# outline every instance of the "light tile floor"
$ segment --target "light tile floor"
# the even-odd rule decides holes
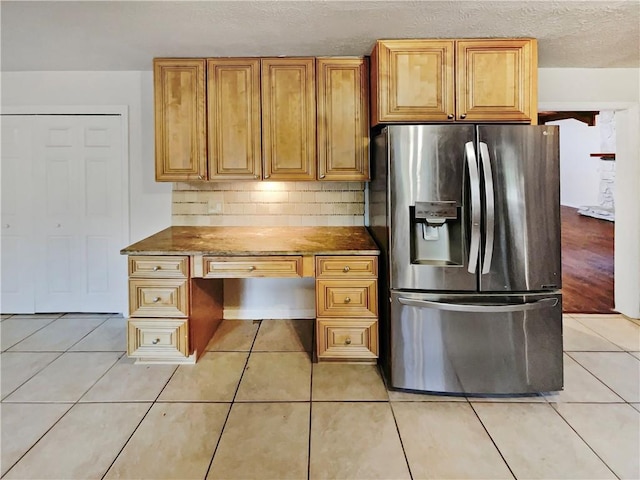
[[[197,365],[136,365],[125,356],[125,319],[114,316],[76,315],[1,316],[1,471],[4,478],[43,479],[101,478],[142,479],[290,479],[510,479],[639,479],[640,471],[640,325],[617,315],[566,315],[564,319],[565,390],[531,397],[503,398],[424,395],[387,390],[376,366],[313,364],[310,359],[313,331],[311,320],[224,321]]]

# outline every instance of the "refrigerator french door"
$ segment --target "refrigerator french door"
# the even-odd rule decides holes
[[[374,203],[385,189],[385,208],[373,208],[371,230],[385,253],[390,304],[386,326],[390,340],[387,358],[391,384],[395,388],[471,394],[526,393],[556,390],[562,388],[562,356],[558,136],[557,127],[513,125],[415,125],[386,127],[374,140],[374,175],[380,174],[384,182],[374,181],[370,196]]]

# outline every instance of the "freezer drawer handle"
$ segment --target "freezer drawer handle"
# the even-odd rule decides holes
[[[497,313],[504,312],[513,312],[529,310],[536,310],[546,308],[554,308],[558,303],[558,298],[549,298],[529,303],[502,305],[478,305],[462,304],[446,303],[411,299],[399,297],[398,300],[401,304],[421,308],[430,308],[442,310],[469,312],[493,312]]]
[[[480,194],[480,181],[477,161],[473,142],[467,142],[465,145],[465,157],[468,165],[470,181],[471,213],[471,237],[469,250],[468,273],[476,273],[476,269],[478,261],[480,246],[480,226],[481,218],[480,205],[481,201]]]

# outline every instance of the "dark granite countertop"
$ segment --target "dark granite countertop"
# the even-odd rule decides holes
[[[334,255],[346,254],[375,255],[379,254],[379,249],[365,227],[216,227],[172,226],[120,250],[121,254],[132,255],[212,255],[216,256],[249,255]]]

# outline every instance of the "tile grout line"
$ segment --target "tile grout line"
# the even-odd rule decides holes
[[[579,318],[575,317],[574,316],[574,320],[575,320],[581,325],[607,341],[612,344],[619,348],[623,351],[629,351],[624,347],[615,342],[616,341],[611,340],[593,328],[587,324],[582,322]],[[632,322],[623,317],[620,318],[622,318],[628,322],[632,324],[634,324],[634,322]]]
[[[104,321],[99,324],[94,328],[70,346],[69,347],[65,352],[66,354],[67,352],[71,353],[71,348],[72,348],[79,343],[96,330],[104,324],[108,320],[113,317],[107,317]],[[126,347],[125,349],[125,354],[126,352]]]
[[[468,401],[469,404],[474,414],[482,426],[484,430],[496,449],[496,450],[504,462],[514,479],[518,480],[518,478],[515,474],[508,462],[495,441],[488,430],[488,429],[482,421],[480,417],[474,407],[472,402]],[[545,403],[540,403],[543,405]]]
[[[151,402],[147,410],[125,441],[122,447],[117,453],[103,474],[100,478],[104,479],[122,452],[142,423],[148,414],[155,404],[155,402]],[[126,402],[120,402],[123,403],[128,403]]]
[[[568,356],[582,368],[608,389],[625,403],[630,403],[620,395],[602,380],[583,365],[575,358],[567,352],[565,352]],[[628,352],[595,352],[598,353],[613,353],[615,354],[624,353],[628,354]],[[617,403],[619,402],[614,402]]]
[[[397,420],[393,406],[393,402],[389,399],[387,402],[391,411],[394,422],[403,453],[405,460],[406,465],[410,476],[410,479],[413,480],[414,476],[408,459],[403,440],[400,432]]]
[[[15,353],[20,351],[9,352],[9,348],[10,349],[16,346],[33,335],[46,327],[50,325],[62,317],[57,317],[59,318],[53,318],[50,322],[45,324],[41,327],[37,329],[30,334],[13,344],[5,349],[2,350],[2,353]],[[31,320],[25,319],[26,322],[30,321]],[[27,353],[31,353],[29,352],[24,352]],[[15,320],[19,320],[21,319],[17,319]]]
[[[75,402],[15,402],[17,404],[41,403],[68,404],[72,404],[59,419],[52,424],[50,428],[45,431],[16,461],[5,473],[2,477],[4,478],[41,440],[77,405],[78,405],[81,398],[97,383],[98,379],[83,393],[80,396]],[[57,357],[31,377],[30,376],[29,380],[39,373],[56,360],[66,353],[70,353],[69,350],[75,343],[61,353]],[[101,378],[118,362],[122,355],[120,355],[114,364],[105,371],[100,377]],[[99,327],[103,322],[87,333],[87,335]],[[47,325],[51,324],[60,318],[63,318],[64,315],[62,315]],[[17,389],[10,394],[11,396]],[[9,404],[14,403],[12,402],[6,402]],[[19,388],[27,382],[24,382]]]
[[[552,409],[571,429],[576,435],[593,453],[607,468],[608,470],[612,472],[617,479],[621,479],[613,470],[604,460],[575,429],[569,422],[557,409],[550,405]]]
[[[410,477],[413,480],[413,473],[410,466],[404,445],[395,414],[393,406],[393,402],[389,394],[389,387],[386,376],[385,376],[381,366],[378,363],[376,366],[380,375],[384,387],[387,395],[387,403],[389,404],[396,428],[401,445],[401,446]]]
[[[33,335],[39,332],[43,329],[51,325],[57,321],[65,318],[64,314],[59,317],[54,319],[50,322],[33,332],[31,334],[17,342],[7,349],[2,351],[2,353],[37,353],[60,352],[60,350],[39,350],[35,351],[25,350],[19,350],[8,352],[9,349],[14,347],[26,340]],[[83,336],[71,345],[65,350],[62,351],[62,353],[70,352],[70,349],[84,339],[111,318],[119,318],[117,317],[106,317],[104,320],[89,331]],[[76,318],[80,320],[86,319],[91,320],[93,319],[88,317],[86,318]],[[77,319],[72,317],[68,317],[68,319]]]
[[[18,352],[21,353],[58,353],[58,355],[31,376],[27,378],[27,379],[14,389],[1,400],[2,403],[15,403],[13,402],[5,402],[9,397],[33,378],[62,356],[66,352]],[[14,402],[17,403],[25,403],[23,402]],[[10,352],[2,352],[5,353],[12,353]],[[55,403],[53,402],[45,402],[48,403]],[[63,401],[58,403],[64,403]],[[17,351],[13,353],[18,353]]]
[[[174,370],[167,380],[164,385],[159,391],[154,400],[152,400],[149,407],[129,436],[125,441],[122,447],[118,452],[101,477],[101,480],[104,479],[115,463],[124,450],[127,445],[130,441],[133,436],[147,416],[151,409],[158,403],[158,399],[179,368],[179,364]],[[133,402],[113,402],[116,403],[135,403]],[[147,403],[145,402],[134,402],[137,403]],[[106,403],[104,402],[95,402],[98,403]]]
[[[4,479],[10,472],[45,436],[64,418],[75,405],[76,404],[70,404],[70,406],[45,432],[40,436],[37,439],[11,466],[2,476]],[[69,405],[69,403],[66,404]]]
[[[104,323],[104,321],[91,330],[86,335],[63,351],[25,351],[1,352],[4,353],[59,353],[59,355],[57,356],[26,380],[10,393],[1,400],[3,402],[11,395],[57,360],[67,353],[76,353],[69,350],[88,335],[92,333]],[[85,391],[75,403],[79,403],[79,400],[111,369],[122,357],[122,355],[120,355],[114,364],[110,367]],[[61,316],[34,332],[17,343],[14,346],[25,340],[29,337],[47,326],[64,317],[64,313]],[[118,353],[122,352],[120,349],[119,351],[101,352],[96,353]],[[61,402],[41,402],[44,403],[68,403],[61,400]],[[33,403],[31,402],[6,402],[9,403]],[[93,352],[78,352],[81,353],[95,353]],[[107,317],[105,320],[113,317]]]
[[[311,451],[312,421],[313,399],[313,379],[314,365],[313,361],[316,342],[316,319],[312,320],[311,361],[310,384],[309,407],[309,423],[308,446],[307,469],[307,480],[310,480],[311,458]]]
[[[229,408],[221,429],[220,434],[213,451],[204,478],[206,480],[209,474],[216,454],[229,418],[234,405],[236,396],[239,389],[250,358],[260,329],[263,324],[261,319],[259,325],[256,331],[243,368],[231,401],[229,404]],[[223,403],[222,401],[217,403]]]

